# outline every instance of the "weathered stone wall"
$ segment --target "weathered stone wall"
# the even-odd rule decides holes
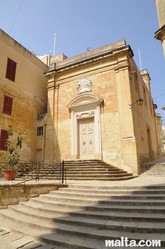
[[[164,55],[165,57],[165,1],[160,0],[156,0],[157,14],[158,16],[159,28],[155,33],[155,38],[161,41],[162,47],[163,47]]]
[[[5,184],[6,185],[0,185],[0,208],[2,208],[8,205],[18,204],[21,201],[26,201],[30,199],[31,198],[39,196],[41,194],[45,194],[49,192],[50,191],[57,190],[62,187],[66,187],[66,185],[54,184],[44,184],[38,183],[40,184],[22,184],[13,186]]]
[[[23,147],[21,153],[21,160],[36,160],[36,136],[37,120],[37,116],[43,109],[46,105],[47,101],[47,96],[46,85],[47,81],[42,73],[48,69],[48,67],[38,59],[38,58],[9,36],[4,32],[0,29],[0,52],[1,56],[0,79],[0,129],[4,129],[7,130],[9,125],[13,125],[14,135],[17,136],[20,132],[23,137]],[[17,63],[16,70],[15,82],[11,81],[6,78],[6,71],[7,61],[8,57]],[[12,112],[11,116],[2,113],[3,105],[4,95],[8,95],[8,96],[13,98],[13,103]]]
[[[92,90],[88,93],[104,100],[100,107],[100,123],[101,145],[101,158],[105,161],[135,174],[140,173],[140,163],[145,160],[150,160],[154,157],[157,157],[162,153],[158,151],[158,142],[156,137],[155,114],[153,107],[153,103],[150,91],[150,84],[148,75],[142,76],[138,70],[136,65],[132,58],[131,50],[128,47],[122,48],[123,43],[118,51],[113,52],[106,56],[101,56],[102,52],[109,47],[104,47],[97,50],[99,59],[88,59],[92,57],[92,51],[83,54],[63,61],[56,64],[56,69],[47,73],[48,83],[48,104],[46,145],[45,152],[45,159],[49,161],[58,161],[72,158],[71,153],[72,142],[71,126],[72,114],[67,105],[78,96],[76,84],[81,78],[86,78],[92,81]],[[137,106],[137,103],[133,104],[139,97],[143,98],[144,102],[143,106]],[[148,136],[146,132],[150,132],[150,142]],[[95,49],[93,55],[97,55]],[[79,95],[83,96],[83,92]]]

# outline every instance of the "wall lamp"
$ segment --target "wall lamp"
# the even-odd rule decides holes
[[[135,103],[128,105],[131,107],[135,104],[137,103],[138,107],[139,106],[143,105],[143,100],[140,96],[136,101],[137,102],[133,102]]]
[[[156,110],[158,106],[155,104],[153,104],[153,109]]]
[[[165,113],[165,104],[162,108]]]

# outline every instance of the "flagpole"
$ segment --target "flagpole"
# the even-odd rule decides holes
[[[54,43],[53,56],[55,56],[56,52],[56,34],[54,34]]]
[[[138,49],[139,60],[140,66],[140,70],[142,70],[142,64],[141,60],[140,49]]]

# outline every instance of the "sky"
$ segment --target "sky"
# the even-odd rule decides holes
[[[161,114],[163,123],[165,125],[165,114],[162,109],[165,104],[165,60],[162,47],[160,42],[154,38],[154,34],[159,28],[156,6],[155,0],[0,0],[0,28],[29,50],[34,52],[38,55],[50,54],[50,51],[56,55],[63,53],[68,57],[74,56],[86,52],[87,48],[94,49],[111,43],[123,39],[130,45],[134,53],[134,59],[139,69],[147,69],[151,78],[151,89],[154,102],[158,105],[157,113]]]

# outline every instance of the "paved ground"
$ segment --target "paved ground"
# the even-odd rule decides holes
[[[96,186],[94,185],[101,186],[144,186],[163,185],[165,186],[165,175],[163,176],[140,176],[129,180],[115,181],[92,181],[67,181],[66,184],[74,184],[83,185],[83,184],[87,185],[91,185]],[[11,244],[4,240],[2,236],[0,236],[0,249],[12,249],[16,247],[12,247]],[[27,184],[32,184],[39,185],[42,183],[62,184],[58,181],[49,181],[41,180],[38,182],[37,182],[33,180],[26,183]],[[146,164],[165,164],[165,157],[162,158],[148,163]],[[8,184],[12,185],[16,184],[16,181],[8,181],[0,180],[0,185],[8,185]]]
[[[117,186],[140,186],[159,185],[165,185],[165,176],[160,176],[162,177],[156,176],[140,176],[129,180],[115,181],[97,181],[93,180],[87,181],[79,181],[69,180],[64,183],[68,185],[70,184],[86,185],[92,185]],[[34,180],[26,183],[26,184],[30,184],[39,185],[42,183],[46,184],[46,183],[50,184],[50,183],[58,185],[58,184],[60,185],[62,184],[58,182],[60,181],[53,181],[40,180],[39,182],[35,182]],[[11,186],[16,184],[16,181],[9,182],[4,181],[0,181],[0,185],[6,185],[10,184]]]

